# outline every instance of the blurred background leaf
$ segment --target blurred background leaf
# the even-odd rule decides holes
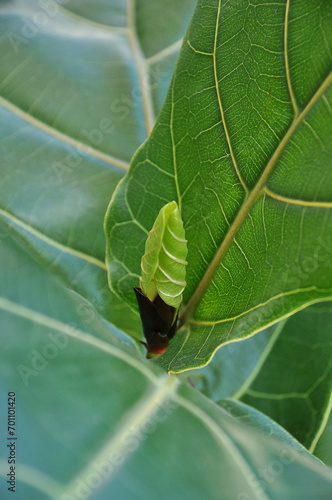
[[[332,340],[331,335],[332,313],[331,302],[313,305],[258,334],[248,339],[222,346],[208,365],[198,370],[185,372],[182,377],[192,383],[206,395],[216,402],[222,398],[231,398],[239,400],[263,412],[286,429],[306,447],[313,452],[325,427],[331,411],[332,399]]]

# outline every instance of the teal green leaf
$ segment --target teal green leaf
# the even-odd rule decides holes
[[[135,296],[129,291],[136,282],[147,233],[162,205],[176,199],[181,210],[188,246],[187,286],[184,295],[185,307],[180,319],[184,324],[165,353],[156,362],[170,372],[178,372],[206,364],[221,344],[246,337],[274,323],[311,303],[332,297],[332,210],[332,135],[332,92],[331,88],[332,6],[330,2],[272,1],[259,2],[211,0],[199,1],[184,41],[165,103],[150,137],[134,156],[128,173],[115,192],[106,220],[106,237],[112,233],[108,254],[110,282],[115,293],[135,309]]]
[[[188,379],[207,396],[215,401],[225,398],[237,399],[259,410],[277,422],[314,453],[318,441],[326,426],[332,408],[332,344],[331,331],[332,315],[331,302],[313,305],[294,315],[265,331],[243,341],[229,344],[222,347],[206,367],[183,374]]]
[[[227,410],[234,417],[243,423],[255,429],[255,430],[268,436],[272,436],[277,439],[288,443],[292,446],[303,452],[305,448],[280,426],[264,414],[260,412],[256,409],[239,401],[232,399],[223,399],[218,402],[218,405]]]
[[[250,411],[251,418],[248,426],[240,413],[236,416],[234,408],[222,409],[192,388],[180,383],[176,376],[166,376],[165,372],[138,355],[134,341],[96,315],[87,317],[78,306],[86,305],[83,299],[69,290],[51,270],[35,260],[17,234],[7,236],[1,249],[10,269],[19,261],[20,273],[11,288],[9,268],[2,283],[0,327],[3,348],[0,355],[0,411],[2,415],[6,412],[7,393],[12,391],[16,393],[17,430],[17,491],[24,500],[77,499],[85,492],[91,499],[106,500],[110,498],[171,498],[180,499],[219,498],[221,490],[227,499],[242,495],[260,499],[327,498],[332,486],[332,472],[300,446],[297,442],[265,417]],[[0,446],[0,473],[4,481],[8,472],[7,447]],[[36,287],[26,290],[34,278]],[[267,433],[268,425],[272,430],[272,436]]]

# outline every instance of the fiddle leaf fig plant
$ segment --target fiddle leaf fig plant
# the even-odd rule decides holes
[[[331,93],[332,9],[329,1],[169,0],[10,0],[0,2],[0,151],[1,155],[0,256],[3,264],[0,285],[0,422],[10,421],[15,433],[15,461],[9,464],[6,427],[0,446],[1,499],[16,495],[27,500],[138,499],[300,499],[329,498],[332,487],[331,463],[329,431],[332,370],[331,348],[332,248]],[[146,356],[156,338],[160,355],[148,361]],[[136,298],[144,299],[143,315]]]

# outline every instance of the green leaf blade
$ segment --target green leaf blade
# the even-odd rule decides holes
[[[116,211],[125,205],[130,208],[132,225],[140,223],[143,227],[136,244],[143,246],[145,226],[165,202],[176,199],[180,205],[188,242],[187,288],[184,293],[185,306],[181,320],[187,325],[175,338],[173,344],[157,362],[174,372],[206,364],[220,344],[254,333],[309,304],[332,296],[332,276],[329,268],[332,224],[332,178],[328,167],[331,156],[331,74],[320,71],[307,87],[305,101],[301,107],[295,103],[291,74],[295,65],[297,74],[305,72],[305,63],[299,69],[293,57],[294,35],[289,34],[290,22],[292,29],[298,14],[286,3],[278,5],[272,2],[256,5],[214,1],[207,5],[199,2],[184,42],[165,104],[150,138],[134,157],[129,172],[112,202],[106,219],[113,238],[108,248],[110,262],[119,245]],[[117,271],[110,278],[113,287],[123,299],[133,304],[128,291],[130,286],[137,285],[127,272],[121,275],[121,293],[118,287]],[[326,69],[331,59],[327,43],[323,48],[319,41],[319,67]],[[126,260],[131,273],[136,274],[140,260],[131,253]],[[307,9],[307,25],[311,16],[311,9],[303,6],[301,12]],[[318,50],[316,46],[306,57],[311,58]],[[163,181],[162,188],[156,186],[156,177]],[[142,172],[147,180],[138,186]],[[324,9],[317,5],[317,9],[322,19]]]

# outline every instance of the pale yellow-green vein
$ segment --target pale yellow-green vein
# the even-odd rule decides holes
[[[94,257],[74,249],[65,245],[42,233],[30,225],[26,223],[14,215],[0,208],[0,215],[4,217],[6,220],[11,222],[15,225],[23,229],[33,236],[37,238],[47,244],[59,250],[60,251],[73,256],[105,270],[107,269],[105,263]]]
[[[106,163],[124,170],[128,170],[128,163],[120,159],[98,150],[89,145],[77,140],[37,119],[35,117],[19,108],[12,103],[0,96],[0,106],[1,106],[20,118],[34,127],[66,144],[83,153],[98,159]]]

